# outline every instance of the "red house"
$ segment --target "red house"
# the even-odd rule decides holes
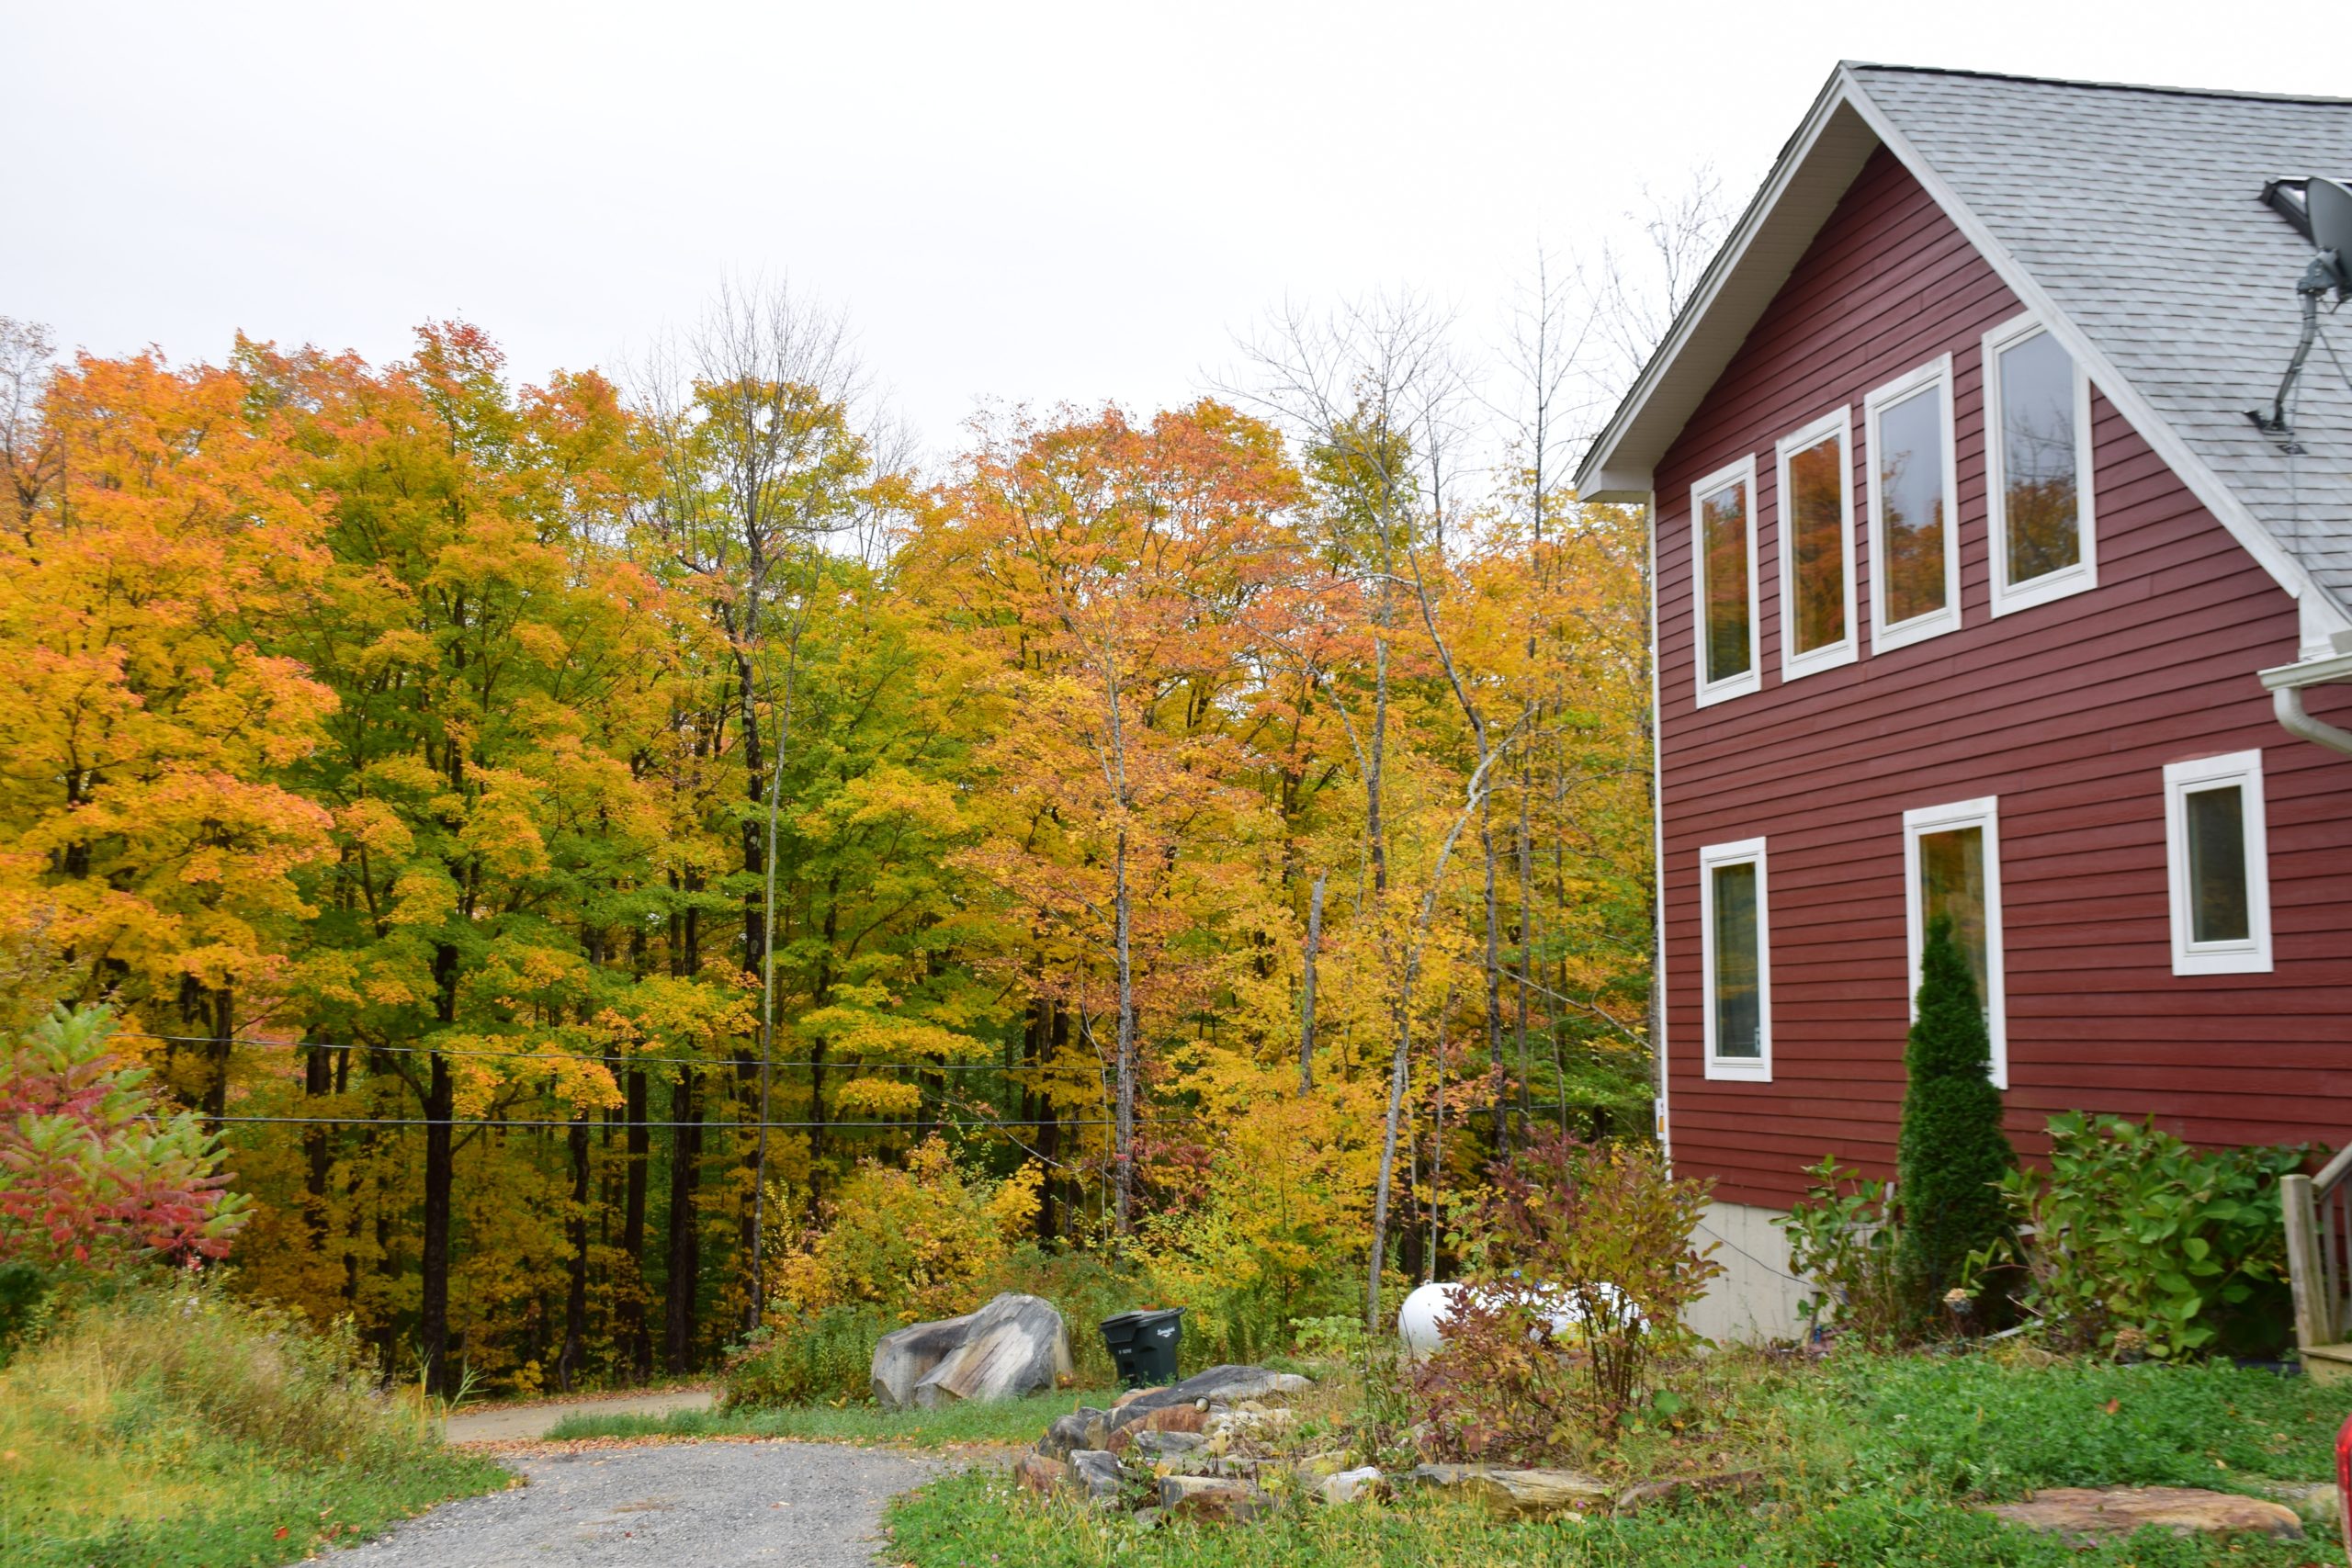
[[[1792,1332],[1798,1290],[1773,1227],[1824,1154],[1891,1175],[1922,924],[1951,915],[1982,983],[2012,1139],[2031,1155],[2052,1113],[2072,1109],[2148,1116],[2198,1142],[2352,1141],[2352,310],[2331,325],[2334,291],[2313,293],[2319,341],[2267,429],[2303,323],[2312,176],[2352,177],[2352,102],[2144,88],[1849,64],[1838,67],[1578,474],[1585,498],[1645,503],[1653,521],[1663,1024],[1658,1117],[1679,1172],[1713,1178],[1725,1278],[1698,1318],[1714,1335]]]

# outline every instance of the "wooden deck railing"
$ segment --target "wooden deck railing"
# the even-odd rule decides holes
[[[2304,1349],[2344,1343],[2352,1310],[2352,1145],[2337,1153],[2316,1176],[2290,1175],[2281,1180],[2281,1193],[2298,1344]]]

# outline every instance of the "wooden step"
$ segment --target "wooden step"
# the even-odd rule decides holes
[[[2300,1352],[2306,1374],[2315,1382],[2326,1383],[2352,1383],[2352,1342],[2303,1346]]]

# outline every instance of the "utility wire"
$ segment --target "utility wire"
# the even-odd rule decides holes
[[[706,1066],[734,1066],[732,1059],[712,1056],[698,1056],[550,1052],[507,1052],[496,1050],[300,1040],[280,1041],[232,1036],[226,1044],[260,1048],[342,1050],[400,1055],[435,1055],[513,1061],[598,1062],[639,1066],[650,1064],[681,1064]],[[923,1071],[983,1071],[1015,1072],[1045,1070],[1036,1066],[1006,1067],[997,1063],[864,1063],[839,1061],[775,1061],[775,1066],[866,1068],[912,1068]],[[213,1037],[176,1035],[118,1029],[111,1032],[119,1036],[176,1043],[218,1044],[225,1043]]]
[[[388,1118],[330,1116],[224,1116],[202,1118],[209,1122],[238,1124],[286,1124],[417,1127],[424,1126],[530,1128],[618,1127],[673,1129],[690,1127],[710,1130],[799,1129],[917,1131],[939,1127],[994,1129],[1052,1126],[1109,1126],[1116,1123],[1107,1119],[1076,1121],[1044,1119],[1001,1121],[983,1120],[883,1122],[858,1121],[738,1122],[718,1117],[703,1121],[604,1122],[584,1117],[562,1120]],[[1201,1117],[1169,1117],[1154,1119],[1150,1125],[1199,1122]]]

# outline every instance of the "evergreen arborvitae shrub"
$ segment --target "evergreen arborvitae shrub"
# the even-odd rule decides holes
[[[1932,1323],[1939,1316],[1945,1293],[1961,1284],[1970,1253],[1985,1249],[2011,1229],[1999,1185],[2016,1160],[2002,1129],[2002,1097],[1990,1079],[1990,1043],[1984,1012],[1967,959],[1954,941],[1948,918],[1939,917],[1930,923],[1924,943],[1917,1020],[1909,1033],[1905,1062],[1908,1082],[1899,1133],[1897,1198],[1903,1216],[1898,1267],[1905,1294],[1920,1322]]]

